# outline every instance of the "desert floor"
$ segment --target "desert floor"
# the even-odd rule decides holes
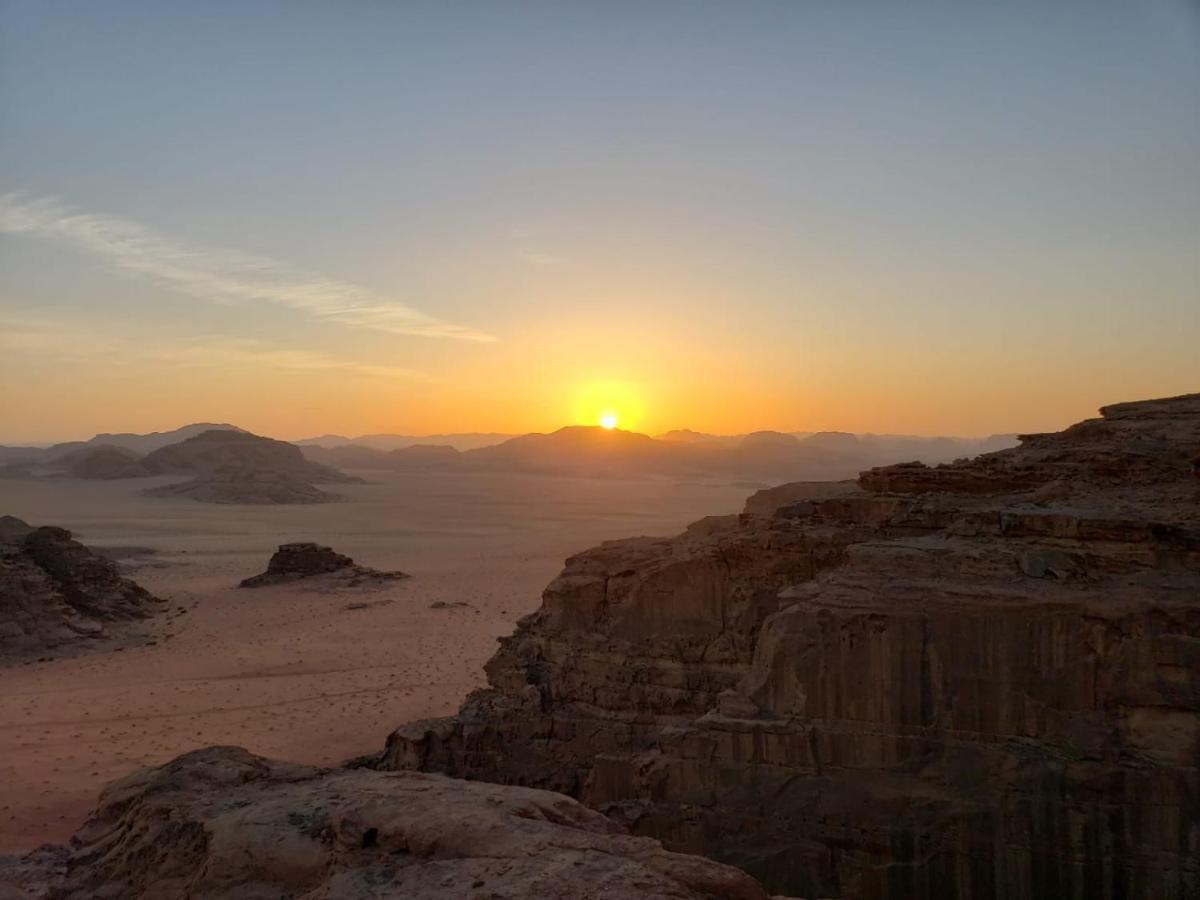
[[[154,644],[0,669],[0,853],[65,839],[78,827],[102,785],[140,765],[160,763],[190,749],[211,744],[239,744],[259,754],[325,765],[381,749],[388,733],[402,722],[453,712],[465,694],[484,683],[482,665],[519,618],[537,608],[543,587],[557,574],[565,557],[602,540],[641,534],[672,534],[702,515],[737,512],[754,486],[653,480],[621,481],[509,475],[371,474],[372,484],[338,487],[346,502],[311,506],[223,506],[141,496],[141,489],[160,482],[0,481],[0,511],[36,524],[61,524],[90,546],[148,548],[154,553],[134,559],[130,575],[170,603],[149,628]],[[325,543],[370,567],[408,571],[415,577],[380,588],[322,590],[295,586],[239,590],[238,580],[261,571],[277,544],[298,539]],[[435,601],[468,605],[433,609]]]

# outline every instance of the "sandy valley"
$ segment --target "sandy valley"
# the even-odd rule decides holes
[[[33,523],[65,526],[89,546],[117,549],[137,581],[170,603],[151,623],[151,644],[0,669],[0,852],[15,852],[67,838],[78,826],[104,784],[143,764],[159,764],[187,750],[211,744],[235,744],[267,756],[325,765],[376,750],[397,723],[454,711],[466,693],[483,684],[482,665],[520,617],[534,610],[565,557],[608,538],[673,533],[702,515],[737,511],[754,486],[712,481],[584,479],[503,474],[370,472],[368,484],[336,486],[345,502],[307,506],[229,506],[143,496],[147,481],[0,480],[0,510]],[[301,585],[239,590],[239,580],[262,571],[275,546],[288,541],[318,541],[373,567],[411,572],[413,578],[363,589],[323,590]]]

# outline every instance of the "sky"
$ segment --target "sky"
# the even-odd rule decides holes
[[[1193,0],[974,3],[796,2],[302,2],[0,2],[0,442],[49,441],[225,420],[273,436],[547,430],[616,413],[622,426],[652,433],[680,427],[731,434],[764,428],[968,435],[1058,429],[1112,402],[1200,390],[1200,6]]]

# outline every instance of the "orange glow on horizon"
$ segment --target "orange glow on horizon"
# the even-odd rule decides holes
[[[646,420],[642,386],[623,381],[607,379],[587,381],[576,388],[572,403],[572,419],[575,424],[594,426],[598,425],[607,430],[615,430],[619,423],[623,428],[636,431],[647,424]]]

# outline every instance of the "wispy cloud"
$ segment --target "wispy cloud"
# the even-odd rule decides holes
[[[437,382],[441,378],[412,369],[346,360],[318,352],[280,347],[257,339],[230,337],[225,335],[136,337],[42,319],[0,316],[0,349],[9,357],[20,354],[72,363],[94,364],[101,360],[108,367],[132,364],[174,368],[226,368],[234,364],[292,371],[338,372],[375,378]]]
[[[294,309],[312,316],[350,326],[397,334],[482,342],[496,341],[493,335],[432,317],[403,303],[379,295],[363,287],[301,270],[290,265],[229,250],[193,245],[168,239],[137,223],[113,217],[76,211],[51,198],[30,198],[16,192],[0,196],[0,233],[27,235],[67,243],[99,259],[114,268],[197,298],[219,303],[270,303]]]

